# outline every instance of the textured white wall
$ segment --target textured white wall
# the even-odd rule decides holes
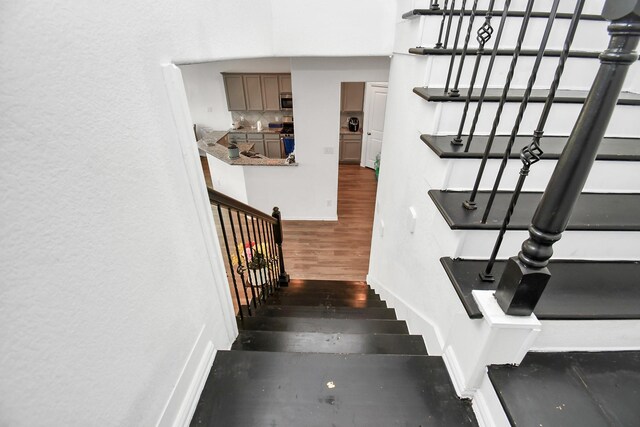
[[[275,55],[274,38],[282,22],[271,10],[282,1],[238,0],[182,2],[177,1],[45,2],[30,0],[0,4],[0,108],[0,176],[2,180],[0,283],[0,425],[155,425],[169,401],[200,333],[206,333],[216,349],[228,347],[234,333],[226,287],[220,279],[218,254],[208,254],[187,171],[179,146],[160,65],[171,61],[186,62]],[[335,37],[325,47],[337,55],[389,54],[393,32],[383,35],[386,7],[369,9],[366,20],[357,19],[339,42]],[[307,45],[287,54],[308,54],[327,21],[308,20],[318,30],[306,33]],[[310,12],[308,4],[290,3],[291,7]],[[372,6],[367,0],[353,1],[363,9]],[[320,6],[338,8],[340,1]],[[187,158],[197,156],[195,148]]]

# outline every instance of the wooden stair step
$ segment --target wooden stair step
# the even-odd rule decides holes
[[[488,139],[488,135],[475,135],[472,140],[468,152],[464,151],[464,146],[450,144],[455,135],[434,135],[423,134],[420,139],[437,155],[442,158],[480,159],[483,155]],[[636,161],[640,161],[640,138],[604,138],[598,151],[597,160]],[[567,142],[568,136],[545,136],[541,140],[541,145],[544,151],[543,160],[553,160],[558,159]],[[510,137],[505,135],[495,136],[489,156],[492,159],[502,159]],[[510,154],[509,159],[519,159],[521,149],[532,142],[532,136],[517,136]],[[462,135],[462,142],[466,145],[467,135]]]
[[[436,55],[451,56],[454,50],[450,48],[444,49],[437,49],[433,47],[416,47],[408,49],[408,53],[416,55]],[[596,51],[583,51],[571,50],[568,56],[574,58],[589,58],[598,59],[600,52]],[[499,48],[496,56],[505,56],[512,57],[515,50],[514,48]],[[561,50],[547,49],[544,53],[544,57],[559,57],[561,54]],[[520,55],[521,56],[537,56],[539,50],[531,49],[522,49]],[[472,47],[467,50],[467,56],[477,56],[477,48]],[[489,59],[493,53],[493,49],[489,48],[484,51],[483,57]],[[455,50],[456,56],[460,56],[462,52],[461,47]]]
[[[362,308],[344,307],[303,306],[286,306],[273,305],[259,307],[256,312],[256,316],[267,317],[300,317],[330,319],[380,319],[397,320],[395,310],[391,308],[373,307]]]
[[[367,283],[363,281],[352,281],[330,280],[319,280],[297,279],[291,279],[287,287],[284,288],[295,289],[301,288],[322,289],[336,289],[351,288],[358,289],[362,288],[371,289]]]
[[[276,293],[267,299],[266,304],[269,305],[307,306],[334,307],[352,307],[356,308],[375,307],[379,307],[383,308],[388,307],[384,301],[376,300],[359,299],[349,298],[328,298],[330,297],[319,298],[315,296],[287,296]]]
[[[420,426],[477,426],[470,401],[458,399],[441,357],[423,356],[314,354],[234,351],[218,351],[192,421],[191,426],[257,426],[276,425],[280,427],[317,426]]]
[[[424,16],[435,16],[442,17],[443,11],[442,9],[435,10],[431,9],[412,9],[402,15],[402,19],[409,19]],[[601,15],[587,14],[582,14],[580,17],[581,20],[592,20],[601,21],[605,19]],[[507,17],[525,17],[525,11],[523,10],[507,10]],[[550,12],[534,11],[530,14],[532,18],[550,18]],[[555,15],[557,19],[573,19],[574,14],[566,12],[559,12]],[[478,9],[476,12],[476,18],[482,18],[487,14],[487,10]],[[491,14],[498,19],[503,15],[503,10],[494,10]],[[453,17],[460,17],[460,10],[453,10]],[[471,9],[465,9],[464,14],[466,16],[471,16]],[[447,10],[447,16],[451,11]]]
[[[295,297],[306,296],[318,298],[334,298],[376,300],[380,300],[379,295],[374,290],[368,289],[331,289],[327,290],[315,289],[299,289],[279,288],[276,293],[278,296]]]
[[[587,353],[583,352],[555,353],[528,353],[519,366],[490,366],[488,370],[489,378],[512,425],[523,426],[631,426],[638,425],[640,418],[640,394],[638,386],[640,382],[640,351],[629,351],[627,352],[607,352]]]
[[[602,231],[640,231],[640,194],[610,193],[582,193],[576,204],[566,231],[577,230]],[[429,195],[441,213],[451,229],[480,230],[498,230],[502,223],[512,196],[511,192],[501,191],[497,193],[492,210],[486,223],[481,222],[482,217],[490,192],[486,191],[479,191],[476,198],[478,209],[474,210],[468,210],[462,207],[462,203],[469,199],[470,191],[452,191],[430,190]],[[542,197],[542,192],[522,192],[519,197],[517,208],[512,217],[508,230],[528,230],[533,215]]]
[[[349,354],[353,353],[360,354],[393,354],[426,355],[427,351],[422,337],[418,335],[394,334],[353,334],[331,333],[299,332],[255,331],[242,330],[232,346],[232,350],[288,352],[332,353]]]
[[[535,315],[542,320],[605,320],[640,319],[640,288],[638,280],[640,276],[640,261],[597,261],[575,260],[552,260],[548,266],[551,277],[540,300],[535,309]],[[507,263],[503,260],[496,262],[493,271],[495,282],[482,282],[477,274],[486,267],[486,260],[477,260],[453,259],[446,257],[440,260],[470,318],[481,318],[482,314],[472,295],[472,290],[495,290]]]
[[[406,322],[395,320],[365,319],[332,319],[289,317],[260,317],[249,317],[242,320],[238,320],[238,327],[242,330],[296,332],[334,333],[351,334],[409,334]]]

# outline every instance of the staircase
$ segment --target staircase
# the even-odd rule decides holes
[[[256,426],[260,425],[289,426],[416,426],[423,425],[446,426],[477,426],[470,401],[457,398],[442,358],[428,355],[422,337],[409,334],[406,323],[397,319],[394,311],[364,282],[291,280],[288,287],[281,287],[272,294],[253,316],[237,320],[240,332],[230,351],[218,351],[191,424],[193,426]]]

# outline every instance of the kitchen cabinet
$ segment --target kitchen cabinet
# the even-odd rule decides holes
[[[246,134],[240,133],[230,133],[229,136],[229,141],[236,144],[240,142],[246,142],[247,140]]]
[[[245,111],[246,107],[244,83],[242,75],[223,75],[228,108],[229,111]]]
[[[364,82],[343,82],[341,85],[341,112],[363,112],[365,84]]]
[[[264,135],[264,141],[266,156],[270,158],[282,158],[282,146],[281,141],[279,135]]]
[[[263,111],[264,109],[262,97],[261,75],[242,75],[243,80],[245,95],[246,107],[246,111]]]
[[[263,134],[259,133],[247,133],[247,142],[252,143],[254,144],[253,151],[259,154],[266,155],[264,144]]]
[[[278,75],[261,75],[261,83],[263,106],[265,111],[280,111],[280,100],[279,77]]]
[[[278,75],[279,85],[279,89],[280,93],[287,92],[292,93],[291,76],[290,74],[281,74],[283,75]]]
[[[339,161],[341,163],[345,163],[359,164],[361,158],[362,136],[358,134],[354,135],[348,134],[340,134]]]

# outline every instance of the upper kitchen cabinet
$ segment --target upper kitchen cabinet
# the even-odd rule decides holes
[[[365,84],[364,82],[343,82],[341,89],[341,112],[363,112]]]
[[[245,111],[247,107],[245,99],[245,93],[243,77],[242,75],[223,75],[226,95],[227,97],[227,103],[229,111]]]
[[[279,91],[282,93],[291,93],[292,91],[291,79],[291,75],[289,74],[278,75],[279,85]]]
[[[280,100],[279,77],[278,75],[261,75],[262,94],[263,106],[265,111],[280,111]]]
[[[262,94],[262,90],[261,75],[243,75],[242,78],[243,78],[245,95],[246,105],[246,111],[263,111],[264,109]]]

